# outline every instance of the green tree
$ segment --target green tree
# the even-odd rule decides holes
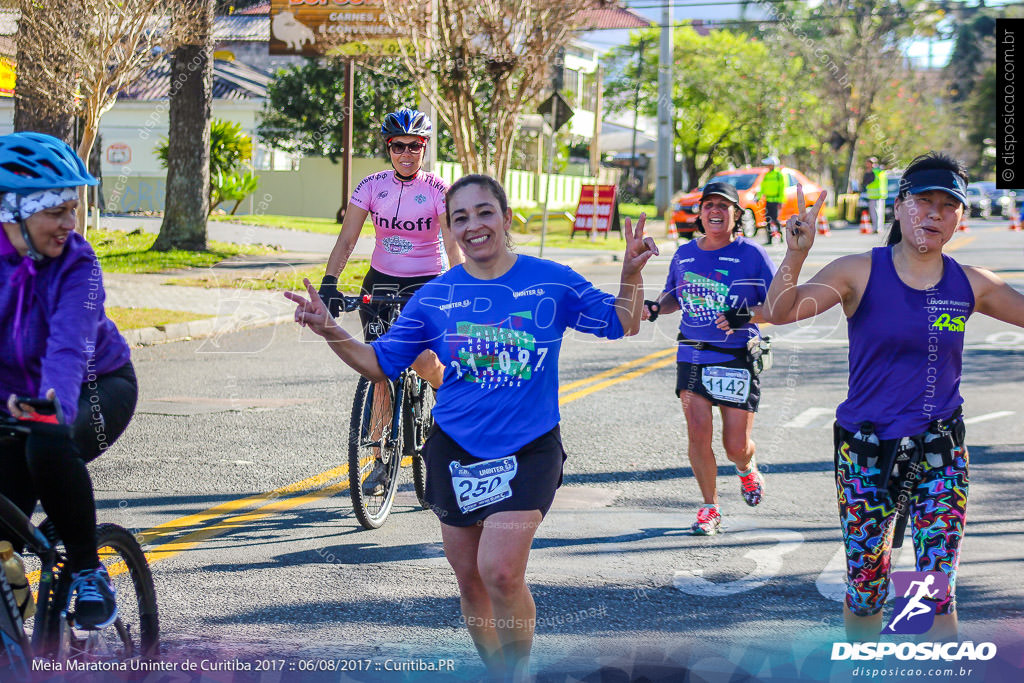
[[[210,126],[209,172],[210,180],[209,196],[211,213],[224,200],[236,200],[235,211],[239,202],[256,189],[255,174],[251,171],[252,155],[252,139],[244,133],[240,124],[220,119],[213,119]],[[156,147],[155,152],[163,167],[167,169],[169,144],[165,139]],[[246,188],[252,188],[239,196]]]
[[[717,29],[702,36],[688,24],[674,28],[674,70],[680,76],[675,81],[673,95],[675,147],[679,151],[692,186],[725,165],[741,165],[753,162],[771,151],[786,153],[812,144],[803,121],[815,113],[818,99],[812,94],[791,100],[791,93],[801,90],[795,75],[801,62],[790,57],[783,58],[769,50],[767,45],[745,33]],[[632,32],[630,43],[613,51],[607,63],[610,76],[605,82],[605,109],[607,113],[633,110],[635,87],[640,86],[640,114],[653,117],[657,112],[657,79],[658,51],[657,30]],[[641,43],[644,47],[643,72],[638,74],[635,55]]]
[[[267,144],[286,151],[327,157],[335,162],[342,153],[342,131],[344,123],[344,61],[335,57],[319,60],[312,59],[290,69],[280,71],[268,90],[268,97],[257,132],[260,140]],[[355,73],[353,136],[353,153],[359,156],[374,156],[384,152],[379,133],[380,122],[387,113],[404,106],[416,108],[419,95],[411,79],[396,60],[382,59],[360,64]],[[452,153],[451,136],[445,131],[438,131],[438,157],[450,160]]]

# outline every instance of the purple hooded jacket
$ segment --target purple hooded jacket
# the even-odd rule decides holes
[[[68,424],[75,420],[82,385],[94,381],[97,376],[116,370],[129,361],[130,353],[128,345],[104,310],[105,293],[99,263],[91,246],[81,235],[71,232],[60,257],[35,264],[20,255],[0,228],[0,323],[3,331],[0,337],[0,412],[6,413],[6,399],[11,394],[43,398],[49,388],[54,388]]]

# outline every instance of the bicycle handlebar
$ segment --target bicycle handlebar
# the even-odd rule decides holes
[[[389,304],[401,306],[409,301],[412,297],[393,293],[366,295],[350,296],[344,296],[340,297],[342,301],[342,310],[346,312],[351,312],[357,310],[360,305],[369,304]]]
[[[57,400],[20,397],[15,398],[16,403],[34,408],[39,415],[56,416],[58,425],[66,426],[62,409]],[[7,415],[0,415],[0,434],[29,436],[32,432],[33,426],[41,421],[21,419]]]

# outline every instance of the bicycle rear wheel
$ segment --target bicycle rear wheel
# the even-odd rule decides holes
[[[375,383],[361,377],[358,382],[352,410],[349,438],[349,488],[354,512],[361,525],[367,529],[378,529],[385,521],[391,509],[397,487],[401,456],[401,428],[395,430],[394,420],[401,421],[401,411],[394,411],[394,385],[389,381]],[[364,490],[364,483],[376,469],[381,488],[379,493]]]
[[[156,593],[149,565],[141,548],[133,535],[118,525],[106,523],[97,526],[97,544],[100,560],[106,568],[116,592],[118,611],[118,617],[112,625],[101,630],[85,631],[66,626],[61,641],[61,650],[66,657],[120,661],[135,659],[150,659],[159,655],[159,626]]]

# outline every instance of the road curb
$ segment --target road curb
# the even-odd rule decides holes
[[[131,348],[137,348],[173,342],[214,337],[246,329],[275,325],[294,320],[292,315],[282,315],[276,317],[257,320],[250,319],[212,318],[145,328],[130,329],[120,332]]]

